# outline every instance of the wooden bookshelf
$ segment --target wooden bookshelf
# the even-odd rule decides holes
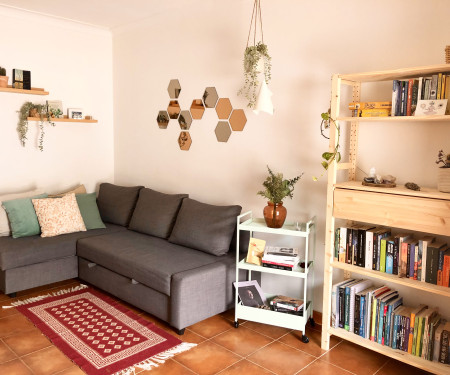
[[[61,122],[80,123],[98,123],[98,120],[93,120],[80,119],[60,118],[52,118],[51,121],[54,122]],[[38,117],[27,117],[27,120],[30,121],[39,121],[42,120]],[[46,117],[45,119],[44,117],[44,121],[47,121]]]
[[[359,122],[421,122],[450,121],[450,115],[434,115],[430,116],[391,116],[369,117],[338,117],[337,120],[344,122],[350,122],[354,121]]]
[[[31,90],[17,89],[16,89],[9,85],[8,87],[4,88],[5,87],[0,87],[0,92],[4,92],[21,94],[40,95],[49,95],[49,92],[46,91],[42,88],[31,88]]]

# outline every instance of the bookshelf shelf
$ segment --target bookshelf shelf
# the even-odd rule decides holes
[[[313,261],[309,262],[309,267],[305,270],[297,266],[291,271],[275,269],[273,268],[269,268],[248,263],[244,259],[239,262],[239,269],[245,269],[251,271],[263,272],[292,277],[301,278],[306,278],[310,270],[313,266]]]
[[[330,327],[328,330],[328,335],[334,335],[341,338],[356,344],[367,348],[377,352],[421,369],[432,372],[436,374],[450,374],[450,366],[426,360],[412,355],[403,351],[390,348],[391,347],[384,346],[369,340],[340,328],[334,328]]]
[[[361,181],[356,181],[357,157],[357,148],[360,123],[369,122],[441,123],[450,121],[450,115],[436,116],[359,117],[340,116],[342,86],[348,86],[352,91],[351,102],[360,102],[362,83],[409,79],[441,73],[450,74],[450,64],[437,65],[351,74],[333,74],[332,81],[330,116],[340,124],[347,124],[340,128],[350,134],[348,161],[344,163],[332,162],[328,169],[327,200],[323,289],[322,349],[329,349],[330,335],[334,335],[435,374],[450,374],[450,366],[420,358],[399,350],[395,350],[387,346],[383,346],[342,329],[331,327],[331,301],[333,278],[333,273],[341,271],[346,279],[351,278],[353,274],[378,280],[378,285],[386,283],[408,287],[412,292],[421,291],[435,295],[440,298],[450,298],[450,288],[440,286],[368,269],[337,261],[334,257],[335,227],[335,220],[340,219],[390,227],[430,234],[450,237],[450,194],[440,192],[435,189],[423,188],[419,191],[411,191],[402,186],[386,188],[363,186]],[[332,153],[336,145],[338,132],[334,123],[330,124],[329,149]],[[338,181],[338,170],[348,170],[348,181]]]
[[[46,91],[42,88],[31,88],[31,90],[17,89],[13,88],[9,85],[8,87],[0,87],[0,92],[4,92],[21,94],[40,95],[49,95],[49,92]]]
[[[80,119],[60,118],[52,118],[52,122],[63,122],[82,123],[98,123],[98,120],[92,120]],[[38,117],[27,117],[27,120],[30,121],[40,121],[40,118]],[[46,119],[43,120],[46,121]]]

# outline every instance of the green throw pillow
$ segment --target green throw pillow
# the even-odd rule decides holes
[[[3,201],[2,204],[8,216],[11,228],[13,238],[17,238],[38,235],[41,233],[39,223],[32,203],[32,199],[48,198],[48,194],[42,194],[31,197],[18,199],[7,201]]]
[[[90,193],[86,194],[76,194],[76,198],[84,223],[87,230],[102,228],[106,228],[105,224],[102,222],[101,218],[96,201],[96,193]]]

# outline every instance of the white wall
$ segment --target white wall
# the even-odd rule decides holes
[[[0,7],[0,29],[1,41],[0,66],[7,68],[7,73],[11,78],[13,68],[30,70],[32,86],[44,88],[51,93],[47,96],[25,95],[0,92],[0,123],[1,127],[0,140],[0,194],[40,187],[52,192],[70,188],[79,183],[84,183],[88,191],[93,191],[99,181],[113,180],[114,169],[112,71],[112,37],[110,31],[79,24],[6,8]],[[98,124],[57,123],[55,128],[45,125],[44,151],[40,152],[37,147],[38,123],[30,123],[26,147],[22,147],[16,130],[18,119],[17,112],[24,102],[45,103],[46,100],[62,100],[64,109],[71,107],[78,107],[83,109],[85,113],[99,120]]]
[[[182,111],[188,109],[193,98],[200,98],[206,86],[215,86],[220,97],[229,97],[235,108],[244,108],[245,102],[235,94],[243,83],[242,62],[252,7],[252,1],[233,0],[208,2],[195,0],[190,2],[176,1],[170,11],[127,27],[115,30],[113,38],[115,145],[115,183],[128,185],[141,184],[168,193],[186,192],[195,199],[214,204],[242,204],[243,211],[253,210],[256,216],[261,216],[265,200],[256,195],[267,173],[266,164],[290,178],[303,171],[305,175],[296,187],[293,200],[285,200],[289,220],[302,220],[315,215],[319,218],[315,296],[318,303],[315,308],[321,310],[324,232],[326,205],[326,177],[314,183],[311,176],[321,174],[320,155],[327,147],[327,142],[319,134],[320,114],[329,107],[331,73],[347,73],[443,63],[450,27],[447,21],[450,3],[443,0],[424,1],[416,0],[365,2],[353,0],[321,0],[313,2],[293,0],[263,1],[264,36],[273,62],[271,88],[276,111],[273,117],[263,114],[257,116],[247,109],[248,122],[243,132],[232,134],[228,143],[218,143],[213,132],[218,120],[213,109],[208,109],[203,119],[194,121],[190,131],[193,141],[190,151],[181,151],[177,144],[179,128],[175,120],[171,120],[167,130],[159,129],[156,122],[157,111],[167,108],[169,101],[167,87],[170,79],[179,78],[182,88],[180,102]],[[434,158],[439,148],[450,148],[450,137],[435,136],[435,129],[449,133],[444,125],[426,124],[383,124],[379,126],[362,126],[360,149],[369,151],[369,156],[361,157],[360,168],[366,171],[374,164],[380,172],[397,175],[401,183],[411,180],[430,186],[436,185]],[[362,96],[366,100],[390,100],[390,86],[382,85],[381,92]],[[408,130],[413,126],[417,136]],[[407,149],[397,148],[402,142]],[[425,140],[414,146],[416,140]]]

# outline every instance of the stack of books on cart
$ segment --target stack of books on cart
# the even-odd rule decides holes
[[[274,311],[285,313],[302,316],[303,314],[303,306],[304,304],[303,300],[298,299],[281,295],[276,295],[270,302],[270,308]]]
[[[278,269],[291,271],[299,264],[300,260],[299,253],[297,248],[285,247],[280,247],[266,246],[262,259],[262,263],[263,267],[275,268]]]

